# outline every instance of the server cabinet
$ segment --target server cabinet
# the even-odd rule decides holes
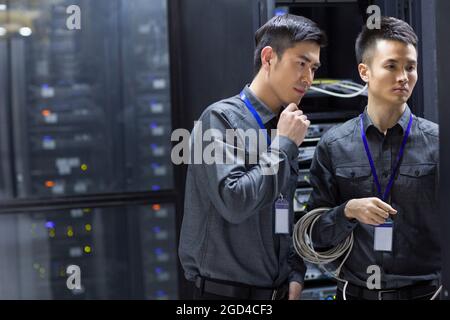
[[[11,40],[12,113],[17,193],[19,197],[78,195],[97,193],[173,189],[173,177],[169,155],[171,128],[169,62],[166,1],[145,2],[146,1],[79,1],[83,23],[80,30],[68,30],[66,26],[66,9],[73,1],[12,2],[11,9],[33,16],[30,36],[14,35]]]
[[[116,33],[107,34],[117,28],[115,21],[97,13],[103,12],[108,16],[114,15],[114,2],[76,2],[82,9],[81,16],[84,20],[81,30],[69,30],[66,25],[66,9],[71,3],[64,1],[12,1],[9,9],[30,18],[29,35],[23,32],[11,36],[11,78],[13,134],[17,196],[22,197],[43,196],[47,197],[104,192],[121,185],[119,173],[123,171],[118,165],[115,149],[121,147],[114,144],[120,132],[115,131],[115,117],[119,112],[119,101],[116,87],[112,80],[117,78],[118,74],[110,66],[117,65],[117,46]]]
[[[173,189],[173,170],[170,159],[171,109],[169,50],[168,16],[166,1],[155,1],[136,0],[122,2],[121,23],[121,51],[123,71],[123,86],[125,137],[125,157],[127,177],[127,190],[154,190]]]
[[[6,2],[0,8],[0,156],[0,252],[5,258],[0,263],[0,298],[39,299],[176,299],[178,295],[178,261],[176,252],[178,195],[173,166],[170,159],[172,120],[172,82],[176,81],[171,65],[168,0],[143,1],[105,0],[19,0]],[[82,287],[77,290],[67,287],[68,265],[80,266]],[[67,23],[74,12],[67,9],[74,5],[79,8],[80,28],[69,28]]]
[[[11,161],[9,161],[11,152],[10,147],[10,137],[9,133],[10,125],[10,115],[7,109],[8,102],[8,95],[2,93],[0,96],[0,156],[2,160],[0,166],[0,200],[10,198],[12,195],[12,181],[13,177],[12,172]],[[0,35],[0,91],[4,93],[8,92],[9,85],[8,80],[9,57],[8,56],[8,42]],[[6,19],[0,19],[0,28],[5,28],[3,27],[6,23]]]
[[[0,218],[0,248],[3,258],[0,264],[2,268],[0,295],[0,299],[177,299],[178,292],[177,263],[175,225],[175,205],[170,203],[147,203],[105,208],[95,207],[2,214]],[[80,270],[80,288],[68,288],[70,272],[66,269],[72,265],[78,266]]]

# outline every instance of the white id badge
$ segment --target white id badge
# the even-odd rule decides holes
[[[289,226],[289,204],[287,200],[285,199],[280,195],[280,197],[275,203],[275,234],[289,234],[290,231]]]
[[[377,251],[384,251],[391,252],[392,250],[393,228],[394,225],[392,221],[390,221],[375,227],[374,238],[374,250]]]

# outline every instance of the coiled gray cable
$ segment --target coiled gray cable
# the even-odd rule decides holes
[[[304,260],[323,267],[325,265],[333,262],[347,252],[346,256],[333,275],[337,279],[342,267],[349,255],[353,246],[353,232],[342,242],[336,246],[326,251],[318,252],[314,249],[312,238],[312,231],[315,224],[320,217],[322,213],[329,211],[331,208],[317,208],[307,213],[295,224],[293,234],[293,244],[296,251]],[[330,272],[324,268],[328,272]]]
[[[339,277],[340,272],[352,249],[353,245],[353,232],[342,242],[336,246],[326,251],[318,252],[314,249],[312,238],[312,231],[315,224],[322,214],[330,210],[330,208],[316,208],[307,213],[295,224],[293,232],[293,246],[298,255],[302,257],[306,261],[318,265],[320,269],[330,275],[337,280],[344,282],[343,295],[344,300],[346,300],[346,288],[349,282]],[[328,270],[325,265],[333,262],[346,253],[346,255],[340,264],[334,272]]]
[[[293,246],[298,255],[302,257],[306,261],[319,266],[319,268],[337,280],[344,282],[343,295],[344,300],[346,300],[346,288],[349,282],[339,277],[341,269],[351,252],[353,245],[353,232],[343,241],[336,246],[324,252],[317,252],[314,248],[312,238],[312,231],[315,224],[322,214],[330,210],[330,208],[318,208],[308,212],[295,224],[293,232]],[[345,254],[346,254],[340,265],[336,269],[334,272],[329,271],[325,266],[327,264],[333,262]],[[434,300],[442,290],[442,285],[441,285],[430,300]]]

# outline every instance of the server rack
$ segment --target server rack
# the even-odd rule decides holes
[[[171,1],[75,0],[19,0],[4,2],[0,24],[0,85],[3,93],[0,102],[1,136],[0,140],[1,160],[0,182],[1,216],[0,250],[8,259],[2,259],[3,274],[0,294],[1,298],[60,299],[174,299],[178,298],[177,215],[180,205],[177,171],[170,163],[171,129],[177,126],[172,113],[177,109],[172,90],[176,89],[177,67],[170,49],[175,44],[170,33],[172,10]],[[82,289],[68,289],[66,267],[72,264],[80,266]],[[81,29],[70,30],[66,24],[70,4],[79,6],[81,14]]]
[[[10,150],[10,144],[8,132],[10,127],[10,123],[9,119],[10,115],[6,107],[9,104],[8,95],[2,94],[0,97],[0,154],[2,159],[9,159],[11,153]],[[0,88],[1,92],[8,92],[9,88],[9,85],[7,76],[9,67],[8,44],[5,40],[0,37]],[[2,161],[0,165],[0,200],[2,200],[11,197],[12,184],[11,161]]]

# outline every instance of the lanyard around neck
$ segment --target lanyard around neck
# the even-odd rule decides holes
[[[360,119],[361,137],[363,141],[365,149],[377,189],[379,197],[384,201],[386,201],[392,187],[395,177],[400,165],[401,160],[403,156],[404,151],[411,128],[413,120],[412,114],[410,114],[410,119],[399,150],[396,161],[387,186],[385,192],[382,194],[381,184],[380,183],[378,177],[373,159],[370,151],[363,123],[363,114],[361,114]]]
[[[243,90],[240,94],[240,98],[245,104],[248,110],[250,111],[257,122],[259,126],[263,131],[266,135],[268,146],[272,145],[271,144],[271,139],[269,134],[261,118],[246,95],[244,91]]]

